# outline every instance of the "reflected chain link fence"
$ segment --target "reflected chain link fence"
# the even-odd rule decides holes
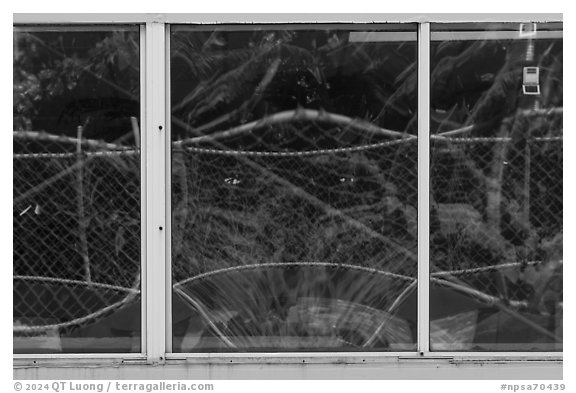
[[[311,110],[288,111],[284,120],[271,125],[272,119],[281,119],[282,112],[254,124],[270,123],[260,132],[249,124],[224,132],[174,142],[172,153],[172,267],[175,297],[189,306],[188,317],[194,320],[197,315],[208,322],[203,334],[214,334],[219,340],[202,337],[193,350],[213,350],[223,344],[226,350],[308,349],[327,350],[363,348],[390,350],[408,350],[414,344],[415,308],[403,311],[411,320],[396,317],[400,304],[395,301],[414,288],[417,272],[417,139],[409,134],[397,133],[345,119],[346,126],[335,125],[339,118],[332,114]],[[175,325],[175,337],[187,335]]]
[[[305,124],[275,125],[263,136],[230,133],[173,142],[172,161],[172,264],[175,286],[183,287],[186,280],[214,271],[270,263],[322,263],[337,267],[351,265],[399,275],[398,285],[388,285],[386,305],[392,311],[409,290],[414,290],[417,273],[417,138],[408,134],[371,136],[368,140],[346,128],[330,127],[312,122],[316,130],[311,140]],[[138,295],[140,262],[140,155],[138,150],[112,150],[113,146],[38,133],[14,132],[14,310],[15,334],[28,334],[56,327],[65,327],[95,319]],[[507,134],[489,138],[442,135],[431,136],[431,269],[433,283],[452,286],[487,303],[537,311],[544,320],[533,322],[549,335],[562,334],[551,323],[562,311],[562,135],[524,135],[521,120]],[[561,112],[542,114],[561,118]]]
[[[562,322],[563,286],[562,281],[563,179],[562,108],[538,110],[519,111],[514,117],[504,120],[497,137],[437,136],[432,139],[431,162],[431,269],[433,283],[455,287],[471,295],[490,307],[495,307],[529,327],[528,342],[544,342],[562,343]],[[476,338],[494,327],[496,317],[479,318]],[[443,307],[437,304],[432,307]]]
[[[140,151],[123,148],[102,142],[33,132],[14,131],[13,178],[13,208],[14,334],[38,334],[51,329],[66,329],[101,318],[139,296],[140,282]]]
[[[175,279],[179,280],[190,276],[225,267],[256,263],[290,261],[319,261],[350,264],[386,270],[416,278],[417,206],[417,168],[416,141],[407,142],[396,141],[358,151],[310,151],[298,152],[218,150],[194,147],[173,151],[173,259]]]

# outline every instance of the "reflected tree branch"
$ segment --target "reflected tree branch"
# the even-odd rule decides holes
[[[273,125],[278,124],[302,121],[313,121],[326,122],[345,127],[349,127],[372,134],[390,137],[402,138],[408,140],[417,138],[415,136],[397,131],[382,128],[370,122],[364,120],[351,118],[343,115],[310,109],[302,109],[298,109],[280,112],[249,123],[234,127],[230,129],[208,135],[204,135],[173,142],[173,146],[180,146],[191,143],[212,142],[219,139],[223,139],[243,134]],[[192,128],[185,124],[186,128]],[[199,133],[196,129],[194,133]]]

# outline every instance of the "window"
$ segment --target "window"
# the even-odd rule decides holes
[[[431,41],[431,240],[431,350],[489,351],[554,351],[562,349],[562,55],[561,25],[540,23],[534,25],[534,33],[525,36],[518,24],[449,24],[432,26]],[[528,67],[539,71],[539,95],[526,94],[524,72]]]
[[[141,274],[140,167],[140,48],[138,27],[17,27],[14,32],[14,257],[14,353],[141,352],[140,288]]]
[[[416,350],[416,306],[407,300],[417,280],[417,163],[416,142],[417,97],[416,88],[416,25],[392,25],[379,28],[327,26],[315,27],[200,28],[174,25],[171,31],[172,189],[173,349],[179,351],[397,351]]]
[[[546,352],[561,355],[563,338],[562,241],[563,23],[515,23],[192,24],[174,16],[174,23],[142,20],[119,24],[20,23],[14,28],[13,208],[14,230],[14,353],[25,359],[43,354],[128,354],[153,361],[194,355],[256,353],[372,353],[384,356],[472,355],[482,353],[533,356]]]

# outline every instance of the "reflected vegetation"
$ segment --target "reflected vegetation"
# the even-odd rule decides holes
[[[563,49],[562,24],[509,24],[463,24],[434,26],[432,31],[431,66],[431,262],[432,282],[461,290],[480,301],[473,313],[467,311],[436,319],[435,315],[450,307],[450,299],[431,297],[431,349],[436,350],[520,351],[562,351],[563,292],[562,286],[563,204],[563,136],[562,75]],[[526,78],[527,70],[535,71],[536,78]]]
[[[384,28],[307,27],[202,28],[174,27],[171,33],[172,169],[172,193],[173,347],[176,352],[217,351],[403,351],[415,349],[416,306],[413,300],[417,268],[416,246],[417,242],[416,47],[415,25],[391,25]]]
[[[360,26],[171,26],[170,41],[173,320],[173,352],[294,351],[416,351],[417,325],[417,49],[415,24]],[[563,100],[563,55],[562,24],[445,24],[432,26],[431,65],[430,347],[436,351],[562,351],[563,334]],[[140,352],[140,106],[139,33],[137,27],[74,29],[16,28],[14,32],[13,203],[14,239],[14,353]]]
[[[135,27],[96,28],[46,27],[16,27],[14,31],[13,66],[13,273],[13,337],[14,353],[140,352],[140,201],[139,58],[139,29]]]

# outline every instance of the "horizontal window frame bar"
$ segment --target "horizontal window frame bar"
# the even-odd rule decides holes
[[[341,351],[339,352],[239,352],[203,352],[173,353],[167,354],[167,359],[176,358],[216,358],[220,357],[241,358],[259,358],[263,357],[280,358],[294,357],[298,358],[339,357],[352,357],[356,358],[367,357],[374,358],[413,357],[420,358],[459,357],[466,355],[480,358],[493,357],[527,358],[532,357],[536,354],[540,357],[549,357],[559,359],[563,358],[563,352],[479,352],[465,351],[459,352],[452,351],[442,352],[435,351],[422,353],[417,351],[401,351],[379,352],[349,352]]]
[[[141,353],[41,353],[37,354],[13,354],[14,361],[31,361],[40,359],[45,360],[52,360],[56,361],[60,359],[94,359],[105,360],[128,359],[141,359],[146,360],[146,356]]]
[[[340,13],[311,14],[299,13],[281,13],[277,14],[269,13],[256,14],[252,13],[224,13],[220,14],[202,13],[195,14],[157,13],[95,13],[91,14],[83,13],[53,13],[49,14],[33,13],[15,13],[12,18],[15,24],[49,23],[53,24],[120,23],[144,23],[148,22],[182,24],[218,24],[233,23],[242,24],[265,23],[373,23],[433,23],[474,22],[558,22],[563,20],[563,14],[559,13],[480,13],[476,14],[456,13],[452,14],[428,13]]]
[[[467,363],[496,361],[501,362],[563,362],[563,353],[548,352],[538,353],[519,352],[515,353],[487,352],[428,352],[423,355],[418,352],[361,352],[357,353],[343,352],[297,352],[275,353],[260,352],[246,353],[166,353],[165,364],[183,363],[198,364],[292,364],[339,364],[343,363],[352,364],[403,362],[434,362],[443,361],[455,363]],[[146,356],[141,354],[101,354],[84,353],[80,354],[40,354],[34,355],[14,354],[13,359],[14,367],[59,366],[72,363],[78,367],[90,365],[145,364],[151,363]]]
[[[345,32],[349,31],[352,33],[380,33],[399,37],[398,42],[404,37],[410,38],[408,39],[416,42],[417,36],[417,29],[418,23],[414,22],[407,22],[403,23],[393,22],[353,23],[344,22],[340,23],[331,22],[327,23],[312,23],[288,22],[286,23],[255,23],[235,24],[231,23],[213,24],[170,24],[170,29],[171,33],[206,32],[220,31],[225,32],[247,32],[272,30],[277,31],[309,31],[316,32],[326,30],[341,30]]]
[[[130,23],[112,24],[106,23],[108,24],[73,24],[69,25],[59,24],[14,24],[13,29],[13,33],[40,33],[53,32],[57,33],[84,32],[105,32],[116,31],[137,32],[142,25],[141,23]]]
[[[514,352],[480,351],[432,351],[424,353],[424,355],[417,351],[391,351],[387,352],[377,351],[355,352],[338,351],[330,352],[303,352],[293,351],[291,352],[193,352],[171,353],[166,354],[167,358],[198,357],[220,357],[224,355],[227,357],[260,357],[264,356],[277,357],[336,357],[340,356],[357,357],[391,357],[398,356],[402,357],[411,355],[421,357],[427,357],[450,356],[457,357],[461,356],[492,357],[533,357],[537,355],[540,357],[553,357],[559,359],[563,357],[563,351],[555,352],[548,351],[536,352],[519,351]],[[63,357],[68,358],[146,358],[145,354],[139,353],[43,353],[33,354],[13,354],[14,359],[59,358]]]
[[[532,36],[523,36],[517,31],[440,31],[431,31],[431,41],[473,41],[504,40],[523,40],[534,39],[538,40],[545,39],[563,39],[563,31],[539,31]]]
[[[461,363],[476,362],[488,362],[492,361],[505,362],[535,361],[552,362],[563,362],[563,354],[553,353],[544,353],[536,355],[527,353],[504,353],[494,352],[478,353],[438,352],[429,352],[422,354],[418,352],[391,352],[387,353],[377,352],[369,352],[353,353],[347,352],[321,353],[304,353],[298,352],[288,353],[263,353],[185,353],[177,354],[171,353],[166,355],[166,364],[182,362],[193,364],[292,364],[339,364],[343,363],[354,364],[401,362],[436,362],[440,361]]]

